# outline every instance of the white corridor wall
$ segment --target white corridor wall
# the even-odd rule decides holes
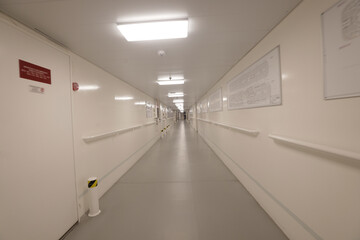
[[[15,26],[4,17],[0,16],[0,112],[1,116],[0,137],[0,239],[9,240],[29,239],[34,240],[40,240],[59,239],[77,220],[77,214],[72,133],[70,82],[70,56],[64,51],[35,37],[29,32]],[[51,84],[41,83],[19,77],[19,59],[47,68],[51,70]],[[43,93],[39,89],[43,87]]]
[[[160,128],[156,124],[141,127],[119,134],[92,142],[85,142],[83,138],[110,132],[117,130],[150,123],[154,123],[155,119],[146,117],[145,105],[135,105],[135,103],[148,102],[155,105],[155,101],[150,97],[78,56],[72,54],[72,79],[79,84],[80,90],[72,93],[73,102],[74,124],[74,136],[76,169],[80,216],[87,210],[87,179],[91,176],[97,176],[100,180],[99,184],[100,196],[101,196],[135,163],[159,138]],[[115,100],[115,97],[131,97],[134,99],[124,100]],[[90,86],[97,87],[97,89],[91,90],[81,90],[81,88]]]
[[[305,0],[276,27],[206,94],[197,104],[221,87],[225,98],[227,82],[279,44],[281,59],[283,104],[279,106],[237,110],[233,111],[227,110],[227,101],[224,102],[224,111],[199,114],[198,118],[244,128],[259,130],[259,136],[252,136],[202,121],[197,121],[199,132],[212,148],[277,223],[290,239],[299,240],[313,239],[342,240],[351,240],[360,239],[360,161],[330,155],[276,142],[269,138],[268,134],[276,134],[312,143],[319,144],[360,154],[360,97],[332,100],[324,100],[323,81],[322,35],[321,14],[338,1],[332,0]]]
[[[93,175],[99,178],[99,192],[101,197],[160,137],[160,128],[173,123],[173,119],[165,119],[159,125],[155,124],[154,116],[147,118],[145,106],[135,102],[144,102],[155,105],[154,99],[66,49],[57,45],[14,20],[0,13],[0,100],[1,119],[0,152],[0,186],[2,190],[0,197],[0,239],[13,240],[21,239],[38,240],[58,239],[88,210],[87,197],[87,179]],[[53,83],[49,85],[19,78],[19,58],[50,69]],[[129,131],[85,143],[84,138],[111,132],[129,127],[140,126]],[[30,92],[30,84],[45,88],[45,94]],[[134,99],[123,101],[115,100],[116,96],[130,96]],[[81,90],[73,92],[71,82],[77,82]],[[97,88],[92,90],[83,90],[90,86]]]

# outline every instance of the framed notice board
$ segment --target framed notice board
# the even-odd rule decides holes
[[[323,13],[322,14],[323,42],[324,76],[324,98],[329,99],[349,97],[360,96],[360,0],[342,0]]]
[[[220,88],[217,90],[209,96],[209,112],[223,111],[222,110],[223,106],[222,105],[222,95],[221,88]]]
[[[231,110],[249,108],[281,105],[282,101],[281,86],[280,52],[280,47],[278,46],[266,54],[261,58],[231,80],[227,83],[228,99],[228,109]]]

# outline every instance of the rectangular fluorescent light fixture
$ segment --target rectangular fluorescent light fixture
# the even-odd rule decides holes
[[[115,100],[123,101],[135,99],[133,97],[129,96],[117,96],[116,95]]]
[[[95,85],[83,85],[81,86],[80,84],[79,89],[79,91],[95,90],[99,89],[99,86]]]
[[[172,103],[184,103],[184,99],[176,99],[172,101],[174,102]]]
[[[170,92],[172,93],[168,93],[168,97],[183,97],[184,95],[184,93],[182,92]]]
[[[156,82],[160,85],[179,85],[184,84],[185,80],[166,80],[168,81],[160,80],[162,81],[158,81]]]
[[[175,104],[178,109],[183,109],[183,104],[182,103],[180,104]]]
[[[126,39],[128,41],[143,41],[154,40],[167,39],[186,38],[188,34],[188,19],[180,19],[178,20],[169,20],[159,21],[145,22],[117,24],[117,27],[122,34]]]
[[[143,105],[147,104],[143,101],[141,102],[135,102],[134,105]]]
[[[180,75],[175,76],[177,75],[173,76],[171,76],[171,80],[184,80],[184,77]],[[158,81],[163,81],[170,80],[169,77],[169,76],[165,77],[162,77],[158,78]]]

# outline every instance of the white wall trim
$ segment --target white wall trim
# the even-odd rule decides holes
[[[221,148],[219,146],[199,132],[200,137],[201,136],[211,149],[213,149],[217,156],[227,165],[226,163],[218,153],[219,150],[227,159],[228,159],[239,169],[263,192],[271,199],[293,219],[307,232],[315,239],[318,240],[323,240],[323,238],[317,233],[308,225],[302,220],[284,204],[278,199],[270,192],[257,180],[250,174],[238,163]],[[237,175],[238,180],[240,181],[240,180]]]

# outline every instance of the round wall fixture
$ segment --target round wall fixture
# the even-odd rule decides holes
[[[166,55],[166,52],[163,50],[159,50],[158,53],[159,56],[162,57]]]

